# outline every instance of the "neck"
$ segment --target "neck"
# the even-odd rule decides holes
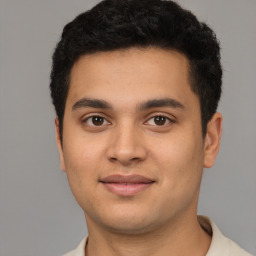
[[[209,235],[202,229],[197,219],[197,215],[193,218],[181,219],[175,221],[175,224],[166,225],[156,230],[134,235],[115,232],[95,226],[95,224],[91,225],[91,221],[87,219],[88,231],[89,235],[88,244],[86,248],[86,256],[102,256],[103,251],[105,256],[144,256],[151,255],[158,256],[181,255],[187,256],[194,255],[206,255],[207,252],[210,245],[211,239]]]

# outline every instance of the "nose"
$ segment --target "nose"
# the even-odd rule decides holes
[[[129,127],[124,125],[121,127],[115,128],[111,137],[111,141],[107,150],[107,158],[112,162],[116,162],[124,166],[129,166],[142,161],[146,159],[147,153],[146,147],[143,142],[143,136],[137,131],[135,127]]]

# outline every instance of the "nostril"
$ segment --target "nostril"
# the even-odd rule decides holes
[[[117,161],[117,158],[113,157],[109,157],[109,159],[112,163],[113,162]]]
[[[136,157],[135,157],[130,160],[132,161],[140,161],[140,158]]]
[[[115,162],[120,164],[124,166],[129,166],[137,163],[142,161],[144,159],[142,159],[138,157],[130,157],[132,158],[124,157],[110,157],[108,158],[110,162],[115,163]]]

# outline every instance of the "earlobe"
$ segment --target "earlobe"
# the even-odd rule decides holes
[[[63,149],[60,133],[59,121],[57,117],[55,119],[55,123],[56,139],[56,143],[59,151],[60,161],[61,169],[64,171],[66,171],[64,159],[63,153]]]
[[[205,138],[204,158],[204,166],[205,168],[209,168],[213,166],[219,150],[222,132],[222,115],[218,112],[213,115],[212,119],[208,122],[207,128],[207,132]]]

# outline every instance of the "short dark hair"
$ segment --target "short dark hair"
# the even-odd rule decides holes
[[[59,120],[60,128],[60,134],[62,139],[63,122],[66,100],[69,88],[70,72],[75,62],[83,55],[92,53],[137,47],[144,48],[153,46],[163,49],[177,50],[182,53],[188,58],[190,67],[190,81],[192,91],[198,95],[200,101],[202,129],[203,135],[206,135],[207,124],[216,111],[221,94],[222,74],[222,70],[220,62],[220,46],[215,34],[205,23],[199,22],[195,16],[189,11],[182,8],[176,3],[172,1],[150,0],[104,0],[88,11],[81,14],[65,26],[60,40],[57,45],[53,57],[50,87],[52,100]]]

